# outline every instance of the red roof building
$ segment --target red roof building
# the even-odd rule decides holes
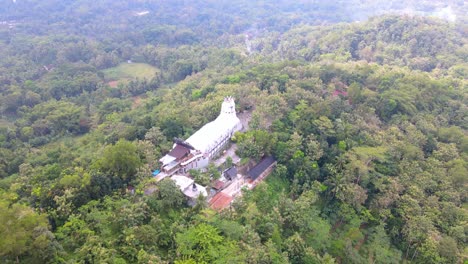
[[[218,191],[222,190],[224,186],[224,182],[219,180],[214,180],[212,183],[212,188]]]
[[[229,195],[222,192],[218,192],[209,202],[209,204],[211,208],[217,211],[220,211],[228,207],[232,201],[233,199],[233,197]]]

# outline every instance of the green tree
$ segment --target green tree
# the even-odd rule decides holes
[[[232,255],[234,252],[228,252],[229,250],[233,250],[234,245],[229,241],[227,241],[221,236],[216,228],[207,224],[201,223],[201,224],[194,226],[188,228],[185,232],[176,235],[177,252],[180,260],[193,260],[197,263],[207,263],[220,262],[228,256]]]
[[[184,203],[185,199],[184,195],[183,195],[178,187],[175,182],[170,179],[164,179],[157,185],[158,189],[156,193],[156,198],[158,199],[159,203],[163,209],[167,210],[172,208],[176,208],[180,207]]]
[[[48,230],[48,222],[46,216],[35,213],[31,208],[20,204],[9,205],[6,201],[0,201],[0,222],[3,223],[0,229],[0,235],[3,239],[0,239],[0,255],[7,260],[19,262],[27,259],[29,263],[49,263],[53,262],[61,248],[59,245],[55,244],[55,238],[52,233]]]
[[[115,145],[111,145],[106,147],[103,152],[102,156],[103,157],[96,161],[95,166],[104,173],[108,173],[123,180],[125,182],[130,182],[133,178],[134,180],[137,170],[141,164],[141,161],[135,145],[131,142],[124,140],[119,140]]]

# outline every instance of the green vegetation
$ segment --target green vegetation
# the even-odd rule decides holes
[[[103,70],[104,76],[105,81],[112,81],[127,82],[134,79],[145,79],[149,80],[155,77],[158,72],[156,68],[148,64],[142,63],[122,63],[117,66]]]
[[[394,1],[390,8],[387,1],[240,1],[154,1],[19,0],[0,4],[0,155],[0,263],[465,263],[468,258],[467,236],[468,138],[466,5],[458,1]],[[203,125],[217,117],[222,98],[229,95],[235,97],[237,110],[251,116],[248,131],[233,136],[242,165],[272,154],[279,162],[273,173],[253,190],[247,190],[227,210],[217,213],[199,199],[195,207],[188,207],[183,195],[173,181],[166,180],[156,183],[151,177],[160,157],[171,149],[173,137],[186,138]],[[412,8],[422,14],[438,14],[442,4],[449,4],[456,21],[428,17],[382,15],[366,19],[372,12]],[[211,164],[207,172],[190,171],[196,182],[206,185],[219,176],[217,168]],[[109,86],[109,81],[119,81],[118,90]]]

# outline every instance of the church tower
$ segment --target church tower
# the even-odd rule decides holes
[[[220,115],[236,115],[235,108],[235,102],[233,97],[229,96],[227,97],[225,97],[221,107],[221,110]]]

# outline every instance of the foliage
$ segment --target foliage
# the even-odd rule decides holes
[[[2,238],[0,245],[0,256],[3,261],[12,263],[19,260],[31,263],[42,263],[49,262],[61,252],[62,248],[55,240],[54,235],[49,231],[47,219],[45,215],[36,214],[30,207],[19,204],[15,204],[10,207],[6,202],[2,201],[0,204],[1,213],[0,218],[3,224],[0,230],[0,234]]]
[[[457,1],[375,1],[251,1],[112,1],[62,0],[30,1],[16,0],[0,4],[0,210],[0,262],[5,263],[365,263],[462,263],[466,258],[466,192],[468,164],[467,110],[466,99],[467,77],[466,8]],[[171,149],[174,136],[184,139],[219,114],[220,105],[224,96],[233,96],[246,130],[231,137],[241,158],[239,172],[268,155],[273,155],[279,163],[273,173],[253,190],[244,190],[228,210],[218,213],[208,208],[205,200],[192,208],[186,206],[186,199],[174,182],[166,179],[156,183],[150,173],[160,167],[158,160]],[[205,185],[220,177],[220,169],[211,163],[206,172],[189,171],[196,182]],[[383,15],[390,7],[395,11],[416,9],[418,13],[449,17],[449,21],[416,15],[397,16]],[[230,167],[234,161],[227,159],[224,166]]]
[[[104,150],[101,158],[97,160],[95,166],[101,171],[107,174],[112,175],[119,178],[125,182],[129,182],[136,177],[135,175],[141,163],[140,157],[138,155],[136,146],[131,142],[124,140],[119,140],[116,144],[111,146],[107,146]]]

